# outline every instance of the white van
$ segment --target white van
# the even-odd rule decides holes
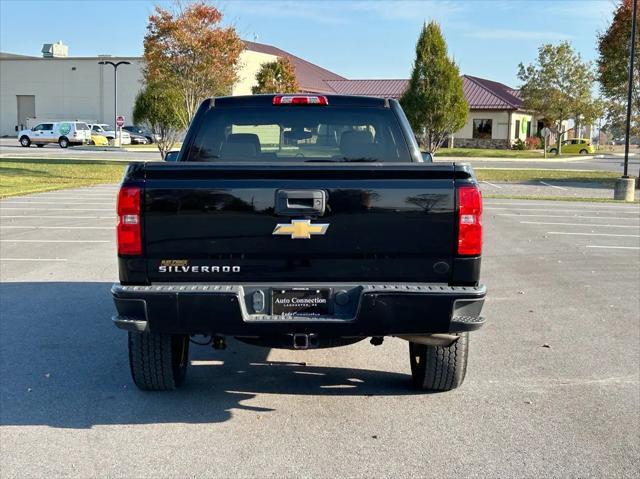
[[[32,143],[42,148],[45,144],[52,143],[57,143],[62,148],[66,148],[70,145],[80,145],[88,143],[91,138],[91,131],[88,125],[83,122],[73,121],[63,122],[42,122],[29,129],[19,131],[17,137],[22,147],[29,147]]]

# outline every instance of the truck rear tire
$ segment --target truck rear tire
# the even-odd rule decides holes
[[[468,354],[468,333],[459,333],[459,339],[448,346],[431,346],[410,342],[409,346],[411,367],[413,384],[417,389],[433,391],[449,391],[456,388],[462,384],[466,373]]]
[[[143,390],[151,390],[160,391],[173,390],[181,386],[185,379],[188,364],[189,342],[189,337],[185,335],[174,335],[158,333],[136,333],[130,332],[128,335],[129,359],[132,378],[137,387]]]

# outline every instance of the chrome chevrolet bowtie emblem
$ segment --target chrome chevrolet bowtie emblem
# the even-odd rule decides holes
[[[272,234],[275,235],[290,235],[292,239],[310,239],[312,235],[324,235],[329,227],[329,224],[312,224],[310,220],[292,220],[290,224],[277,224]]]

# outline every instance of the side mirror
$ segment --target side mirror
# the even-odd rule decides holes
[[[422,158],[424,162],[433,162],[433,157],[431,153],[429,152],[422,152]]]
[[[164,159],[164,161],[170,162],[174,162],[177,161],[179,155],[179,151],[168,151]]]

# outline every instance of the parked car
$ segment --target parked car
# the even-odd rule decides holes
[[[147,137],[143,135],[133,132],[127,132],[129,135],[131,139],[131,144],[147,144],[151,143]]]
[[[111,126],[107,124],[89,124],[89,128],[91,128],[92,132],[105,136],[109,141],[113,141],[117,134],[115,130]],[[123,145],[131,144],[131,138],[128,132],[122,129],[121,136],[121,140]]]
[[[562,153],[589,154],[595,153],[595,150],[591,143],[591,141],[587,139],[572,139],[563,141],[561,149]],[[556,154],[558,150],[556,146],[551,146],[547,151],[552,154]]]
[[[369,337],[375,347],[391,336],[408,341],[408,362],[416,389],[446,391],[458,387],[464,379],[468,355],[468,332],[480,328],[486,320],[480,315],[487,289],[480,281],[482,242],[482,197],[473,169],[467,164],[428,161],[432,158],[422,155],[398,100],[335,95],[256,95],[218,98],[204,101],[196,114],[179,153],[170,152],[166,162],[134,163],[127,168],[117,197],[117,247],[120,282],[111,287],[116,308],[115,325],[128,332],[128,358],[134,383],[144,390],[170,390],[182,385],[189,362],[190,335],[206,335],[215,348],[224,349],[226,336],[260,347],[302,350],[350,345]]]
[[[81,145],[89,142],[91,138],[91,132],[89,126],[83,122],[69,121],[71,122],[45,122],[37,124],[32,128],[19,131],[17,136],[21,146],[28,147],[32,144],[42,148],[45,144],[56,143],[62,148],[66,148],[70,145]]]
[[[149,143],[155,143],[161,139],[159,135],[155,134],[148,130],[144,128],[134,125],[125,125],[122,129],[127,131],[131,134],[133,133],[144,136],[148,139]]]
[[[107,137],[103,135],[95,133],[92,132],[91,137],[91,141],[90,143],[96,146],[107,146],[109,145],[109,141]]]

